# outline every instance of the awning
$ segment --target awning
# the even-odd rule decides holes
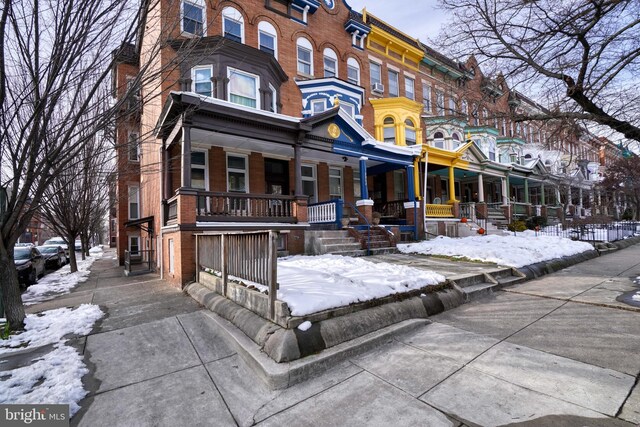
[[[140,218],[135,220],[131,220],[124,223],[124,227],[137,227],[143,231],[147,232],[149,235],[153,235],[153,226],[154,216],[147,216],[149,217]]]

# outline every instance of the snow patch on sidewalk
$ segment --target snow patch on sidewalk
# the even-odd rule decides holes
[[[92,252],[95,248],[90,249],[91,256],[84,260],[78,259],[77,263],[78,271],[74,273],[70,273],[70,265],[66,265],[40,279],[37,284],[29,286],[22,296],[23,303],[27,306],[55,298],[63,294],[67,294],[79,284],[85,282],[88,278],[90,273],[90,269],[94,261],[102,256],[102,250]]]
[[[418,269],[406,266],[387,263],[375,263],[359,258],[346,257],[338,255],[323,255],[319,256],[294,256],[278,260],[278,299],[287,303],[293,316],[302,316],[328,309],[349,305],[354,303],[368,301],[437,284],[446,281],[445,277],[432,271]],[[262,291],[268,290],[266,286],[248,282],[242,279],[238,279],[246,284],[250,284]]]
[[[70,417],[80,409],[78,402],[88,394],[82,383],[82,377],[89,372],[83,361],[83,356],[72,347],[66,345],[65,335],[87,335],[91,330],[95,322],[105,314],[95,305],[84,304],[75,309],[64,308],[27,315],[25,322],[25,332],[12,336],[7,340],[0,341],[0,356],[52,344],[53,350],[34,359],[30,365],[2,372],[0,376],[0,403],[41,403],[70,404]]]
[[[452,238],[440,236],[434,239],[415,243],[398,245],[398,249],[404,253],[414,253],[428,255],[438,255],[465,258],[476,261],[493,263],[516,268],[540,262],[593,250],[593,246],[585,242],[581,242],[555,236],[536,236],[534,231],[526,231],[514,236],[500,236],[496,235],[482,236],[473,236],[462,238]]]

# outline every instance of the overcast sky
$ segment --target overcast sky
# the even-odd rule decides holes
[[[435,38],[441,26],[446,18],[445,12],[437,8],[438,0],[345,0],[354,10],[361,11],[365,7],[371,13],[407,34],[428,44],[428,38]]]

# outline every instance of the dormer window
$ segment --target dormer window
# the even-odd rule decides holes
[[[193,35],[203,36],[204,34],[205,11],[204,2],[197,0],[192,1],[182,1],[182,12],[181,29],[183,33]]]
[[[231,7],[227,7],[222,11],[223,21],[223,36],[228,39],[233,40],[240,43],[244,43],[244,21],[242,16],[239,11]]]

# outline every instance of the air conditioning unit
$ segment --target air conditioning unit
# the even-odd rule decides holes
[[[372,88],[372,92],[374,92],[382,94],[384,91],[384,86],[383,84],[378,82],[379,83],[374,83]]]

